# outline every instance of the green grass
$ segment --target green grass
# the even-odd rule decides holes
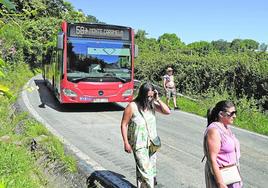
[[[25,114],[21,114],[12,118],[10,121],[2,122],[0,132],[0,137],[4,135],[10,137],[10,140],[7,142],[0,142],[0,151],[1,155],[0,160],[0,182],[7,187],[43,187],[46,183],[46,179],[41,171],[39,166],[35,163],[36,159],[33,157],[33,153],[29,153],[29,147],[30,141],[34,138],[42,137],[45,138],[38,142],[38,144],[43,150],[48,152],[49,156],[53,161],[57,160],[64,164],[70,172],[77,172],[76,160],[72,157],[65,154],[63,144],[54,136],[46,130],[46,128],[39,123],[32,119],[29,119]],[[17,135],[13,132],[18,122],[23,122],[23,126],[25,126],[23,135]],[[34,153],[38,156],[40,151],[38,150]],[[0,114],[7,114],[5,113],[1,113],[2,111],[1,109]],[[17,141],[21,144],[16,145]],[[3,116],[1,116],[1,120],[3,120]]]
[[[53,137],[49,137],[48,140],[48,144],[45,144],[46,149],[48,150],[51,155],[50,156],[51,158],[55,160],[56,159],[60,159],[60,161],[66,165],[67,169],[71,172],[76,172],[77,170],[76,159],[75,161],[74,157],[66,155],[64,149],[63,145],[62,144],[57,138]]]
[[[1,155],[0,160],[0,176],[3,182],[5,182],[6,187],[15,187],[13,188],[21,187],[26,188],[41,187],[42,184],[44,184],[42,174],[39,171],[35,166],[35,160],[27,150],[25,147],[14,145],[16,144],[8,143],[0,143],[0,151]]]
[[[268,136],[268,115],[263,113],[258,110],[257,106],[252,99],[250,99],[242,98],[238,100],[234,100],[238,112],[237,117],[234,124],[239,127],[251,131]],[[203,99],[194,101],[184,97],[178,97],[177,99],[177,103],[181,110],[205,117],[206,117],[207,109],[208,109],[214,106],[218,101],[230,98],[226,94],[220,95],[215,95],[214,93],[214,95]],[[165,100],[165,98],[162,99]]]
[[[45,187],[47,183],[47,180],[40,167],[36,162],[37,157],[43,152],[37,150],[34,154],[29,151],[29,145],[32,139],[43,137],[38,143],[42,150],[46,151],[49,155],[49,156],[53,161],[57,160],[64,164],[70,172],[75,172],[77,168],[75,159],[73,157],[65,155],[63,145],[59,140],[46,130],[44,126],[32,119],[25,113],[16,114],[12,112],[11,107],[15,101],[22,87],[33,74],[29,70],[27,66],[18,64],[16,71],[8,71],[8,77],[0,78],[0,82],[9,88],[14,96],[13,98],[9,98],[3,95],[0,95],[0,137],[5,136],[9,136],[9,140],[5,142],[0,142],[0,188],[19,188],[17,187],[30,188]],[[15,134],[15,130],[20,123],[23,134]]]
[[[49,132],[47,130],[44,126],[37,122],[32,120],[31,120],[27,122],[27,129],[25,133],[27,136],[28,137],[32,138],[36,138],[39,136],[43,136],[42,142],[42,146],[50,153],[50,157],[54,159],[59,159],[67,166],[68,170],[72,172],[76,172],[77,168],[75,159],[73,157],[69,156],[66,155],[64,151],[64,147],[62,143],[54,136]]]
[[[177,101],[178,106],[184,111],[185,111],[199,115],[204,117],[206,116],[206,112],[207,110],[204,106],[197,102],[183,97],[179,97],[179,99]]]
[[[259,133],[264,135],[268,135],[268,114],[260,113],[260,112],[256,106],[255,101],[251,99],[251,100],[242,99],[241,98],[240,103],[237,108],[238,112],[236,123],[239,127]]]

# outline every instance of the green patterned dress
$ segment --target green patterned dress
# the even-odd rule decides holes
[[[135,160],[136,164],[137,186],[139,188],[154,188],[154,178],[156,175],[156,153],[153,154],[149,153],[149,149],[150,141],[148,132],[146,127],[146,123],[152,139],[157,136],[156,127],[156,121],[155,114],[151,111],[141,111],[142,115],[140,113],[136,104],[134,104],[133,114],[131,118],[131,121],[128,127],[128,140],[133,150]]]

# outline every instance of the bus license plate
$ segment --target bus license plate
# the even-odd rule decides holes
[[[95,98],[97,99],[93,99],[93,102],[99,103],[103,103],[108,102],[108,99],[106,98]]]

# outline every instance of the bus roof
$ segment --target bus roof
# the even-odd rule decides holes
[[[95,27],[102,27],[106,28],[121,29],[132,29],[131,27],[125,26],[117,25],[102,23],[95,23],[79,22],[67,22],[68,26],[69,24],[78,25],[85,25]]]

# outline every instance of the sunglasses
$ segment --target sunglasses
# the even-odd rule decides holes
[[[237,111],[234,111],[230,112],[225,112],[228,117],[231,117],[235,115],[236,113],[237,115]]]

